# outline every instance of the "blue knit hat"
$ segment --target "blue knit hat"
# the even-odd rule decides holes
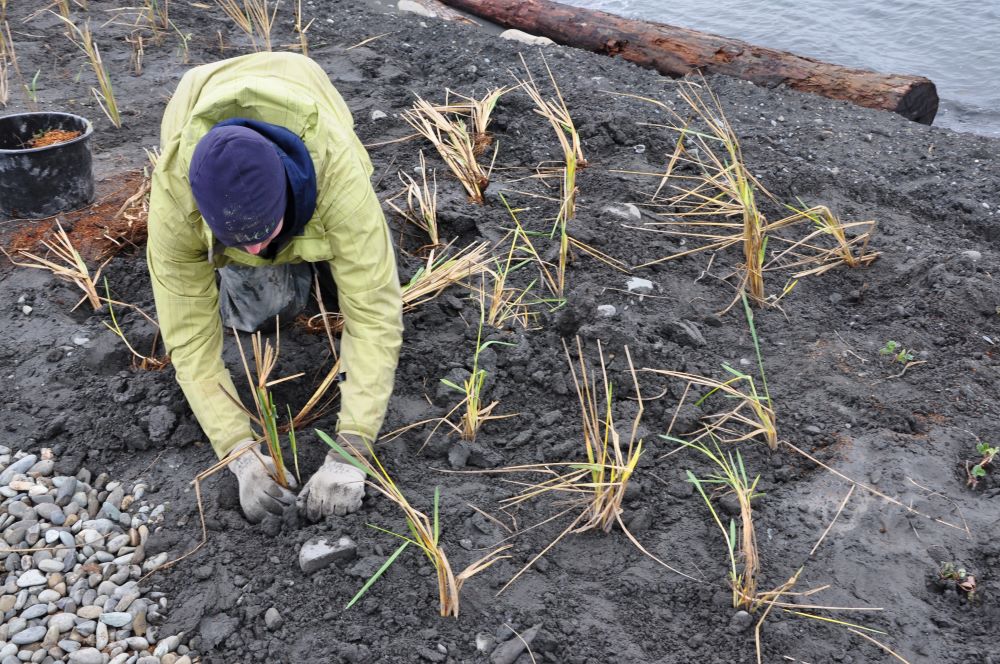
[[[270,237],[285,213],[287,197],[287,179],[282,161],[273,143],[257,132],[243,126],[215,126],[197,144],[190,164],[189,179],[193,194],[199,210],[217,239],[225,245],[232,247],[258,243]]]

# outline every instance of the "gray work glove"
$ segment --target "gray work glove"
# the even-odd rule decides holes
[[[229,470],[238,478],[240,501],[244,514],[249,521],[257,523],[263,520],[267,514],[282,515],[284,509],[295,502],[295,495],[275,482],[272,478],[275,473],[275,465],[268,455],[259,455],[259,444],[252,440],[246,440],[237,444],[228,456],[233,456],[248,447],[255,447],[258,453],[254,450],[250,450],[233,459],[228,465]],[[296,488],[294,478],[286,472],[286,480],[291,488]]]
[[[357,468],[345,462],[337,452],[330,450],[323,464],[306,483],[297,500],[300,511],[311,521],[317,521],[329,515],[342,516],[360,509],[365,492],[365,474]],[[352,434],[339,434],[338,438],[345,449],[352,451],[344,442],[349,443],[357,453],[364,454],[369,450],[363,438]]]

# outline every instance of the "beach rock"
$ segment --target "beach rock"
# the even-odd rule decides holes
[[[37,456],[30,454],[10,464],[4,471],[0,472],[0,486],[5,486],[9,484],[15,475],[24,473],[37,462]]]
[[[528,630],[522,633],[520,637],[516,636],[498,645],[491,654],[490,658],[491,664],[513,664],[531,643],[537,635],[542,626],[541,624],[536,624]]]
[[[332,545],[325,536],[310,539],[301,547],[299,555],[299,564],[302,571],[309,574],[326,567],[338,560],[350,560],[355,557],[357,547],[353,540],[347,536],[343,536]]]
[[[110,612],[108,613],[103,613],[100,617],[101,622],[106,625],[117,628],[121,628],[131,623],[133,618],[131,614],[124,612]]]
[[[30,627],[18,632],[11,637],[11,642],[17,645],[25,645],[34,643],[43,640],[47,630],[45,626],[37,625],[39,626]]]
[[[749,629],[753,622],[753,617],[747,612],[742,610],[735,613],[731,619],[728,627],[728,631],[733,634],[739,634]]]
[[[36,569],[29,569],[20,576],[17,579],[16,585],[20,588],[26,588],[46,584],[46,576]]]
[[[596,310],[598,317],[608,318],[613,317],[617,314],[617,308],[613,305],[605,304],[603,305],[598,305]]]
[[[516,29],[509,29],[498,34],[501,38],[530,45],[541,46],[556,44],[552,39],[542,36],[533,35]]]
[[[400,0],[397,4],[397,9],[402,12],[411,13],[430,18],[436,18],[437,16],[432,10],[418,3],[411,0]]]
[[[271,607],[266,610],[264,618],[265,624],[268,630],[273,631],[280,629],[284,622],[283,618],[275,607]]]
[[[68,660],[70,664],[104,664],[104,656],[97,648],[88,647],[76,651],[70,654]]]
[[[648,294],[653,292],[654,286],[650,280],[638,277],[632,277],[627,281],[626,285],[627,291],[639,294]]]
[[[626,220],[636,222],[641,221],[642,217],[641,212],[637,206],[631,203],[608,205],[601,211]]]

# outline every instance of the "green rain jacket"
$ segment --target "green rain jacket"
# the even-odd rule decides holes
[[[336,431],[361,435],[370,441],[377,436],[392,389],[402,336],[401,295],[394,254],[384,216],[369,179],[373,169],[369,157],[354,132],[350,111],[320,66],[305,56],[289,53],[258,53],[193,68],[185,74],[166,109],[161,126],[160,155],[152,179],[147,257],[162,337],[187,401],[220,459],[238,442],[251,436],[250,420],[224,393],[239,394],[222,359],[223,337],[214,269],[233,263],[247,266],[328,261],[337,286],[338,300],[345,323],[341,343],[342,370],[347,378],[340,383],[341,403]],[[299,136],[307,147],[317,172],[317,203],[315,213],[301,234],[292,238],[271,261],[217,243],[196,206],[188,179],[189,164],[197,143],[218,121],[239,116],[283,126]]]

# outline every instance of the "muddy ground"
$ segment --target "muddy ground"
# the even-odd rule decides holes
[[[1000,141],[913,124],[894,115],[779,89],[767,90],[734,80],[712,79],[711,84],[740,138],[749,168],[781,201],[828,205],[846,220],[878,220],[872,248],[883,253],[868,269],[841,269],[801,280],[780,306],[757,313],[757,327],[780,436],[857,481],[959,528],[929,521],[858,488],[815,555],[808,555],[851,486],[783,446],[773,452],[759,442],[741,445],[749,472],[761,476],[755,512],[763,589],[777,587],[803,565],[798,590],[829,586],[801,603],[883,608],[873,613],[823,612],[885,633],[872,635],[911,663],[1000,662],[995,632],[1000,613],[1000,467],[971,489],[965,470],[978,441],[1000,443],[1000,289],[996,281],[1000,251]],[[432,568],[408,551],[352,610],[343,606],[396,545],[366,523],[403,529],[399,514],[384,500],[369,497],[360,513],[311,525],[287,520],[260,531],[239,514],[234,480],[219,475],[204,484],[210,541],[197,555],[147,581],[172,601],[164,634],[181,633],[203,662],[485,662],[493,640],[541,626],[518,662],[755,662],[753,628],[731,607],[724,541],[684,474],[709,472],[702,460],[661,440],[682,390],[676,385],[647,405],[642,431],[647,446],[622,516],[651,552],[699,581],[673,574],[640,553],[621,532],[572,534],[500,596],[495,592],[564,527],[555,521],[514,538],[512,556],[467,583],[458,620],[439,618]],[[489,336],[518,344],[486,351],[487,398],[516,417],[486,424],[472,446],[440,431],[425,448],[426,428],[410,431],[378,449],[414,504],[429,509],[434,486],[441,486],[443,542],[456,569],[462,568],[508,534],[469,506],[499,515],[498,502],[514,490],[494,476],[440,472],[582,458],[579,413],[559,339],[580,335],[594,361],[598,339],[609,352],[623,423],[633,410],[622,348],[627,343],[637,366],[724,377],[723,362],[752,371],[756,358],[741,309],[718,315],[734,296],[731,274],[740,252],[728,250],[636,270],[654,289],[641,297],[626,290],[627,276],[581,253],[569,268],[566,305],[539,318],[539,330],[489,330]],[[199,542],[198,514],[190,479],[215,461],[170,372],[135,371],[125,348],[104,326],[106,311],[71,310],[79,292],[43,272],[3,265],[0,276],[3,443],[17,449],[56,448],[64,474],[83,464],[124,481],[148,480],[169,513],[146,552],[181,554]],[[399,115],[419,95],[441,102],[445,88],[468,94],[511,83],[521,52],[540,79],[539,51],[471,28],[393,11],[387,5],[334,2],[306,3],[311,51],[346,99],[366,145],[409,135]],[[171,3],[175,31],[159,44],[147,41],[142,75],[130,75],[129,27],[107,20],[118,2],[90,0],[88,13],[114,84],[125,127],[113,129],[88,93],[93,75],[50,14],[25,22],[32,2],[8,8],[21,71],[29,80],[38,69],[37,107],[81,112],[97,125],[93,141],[101,196],[142,166],[170,92],[189,66],[247,52],[247,42],[212,3]],[[647,202],[656,179],[614,172],[662,170],[674,143],[654,107],[616,91],[679,103],[674,82],[624,62],[553,45],[543,50],[578,125],[589,167],[582,171],[574,237],[632,266],[679,251],[677,240],[633,229],[627,205]],[[383,200],[398,192],[397,169],[413,172],[422,148],[438,174],[441,233],[458,245],[502,238],[511,221],[498,195],[503,192],[529,228],[547,231],[557,208],[538,181],[525,179],[539,163],[560,158],[554,133],[519,91],[501,101],[493,128],[500,145],[486,206],[472,205],[429,147],[413,140],[371,148],[376,191]],[[438,379],[460,377],[471,367],[477,309],[459,288],[406,315],[405,342],[384,432],[446,412],[457,399]],[[891,662],[893,657],[845,628],[774,610],[762,631],[764,662]],[[278,390],[277,401],[297,407],[306,400],[327,362],[326,338],[289,325],[282,333],[281,375],[305,370],[307,376]],[[143,252],[121,252],[103,269],[115,297],[153,312]],[[354,538],[358,557],[307,576],[296,563],[301,544],[318,535]],[[944,561],[966,568],[977,580],[975,598],[937,577]],[[921,361],[906,370],[878,353],[888,340],[898,341]],[[559,507],[544,499],[515,514],[522,529],[556,513]],[[325,448],[307,432],[300,457],[304,477],[319,465]],[[137,348],[149,347],[153,330],[130,312],[122,322]],[[275,44],[294,44],[290,5],[279,8]],[[43,223],[7,220],[1,226],[4,246]],[[401,278],[409,279],[420,260],[399,252]],[[18,84],[6,112],[31,108]],[[284,623],[272,632],[263,615],[273,605]],[[656,396],[664,385],[644,374],[644,396]],[[406,251],[420,244],[409,229],[399,242]],[[176,33],[190,35],[186,61]],[[779,291],[787,276],[775,273],[769,283]],[[231,369],[237,366],[231,337],[226,350]],[[597,315],[599,304],[616,308],[611,317]],[[316,425],[330,431],[335,421],[329,414]],[[539,237],[544,254],[555,245]]]

